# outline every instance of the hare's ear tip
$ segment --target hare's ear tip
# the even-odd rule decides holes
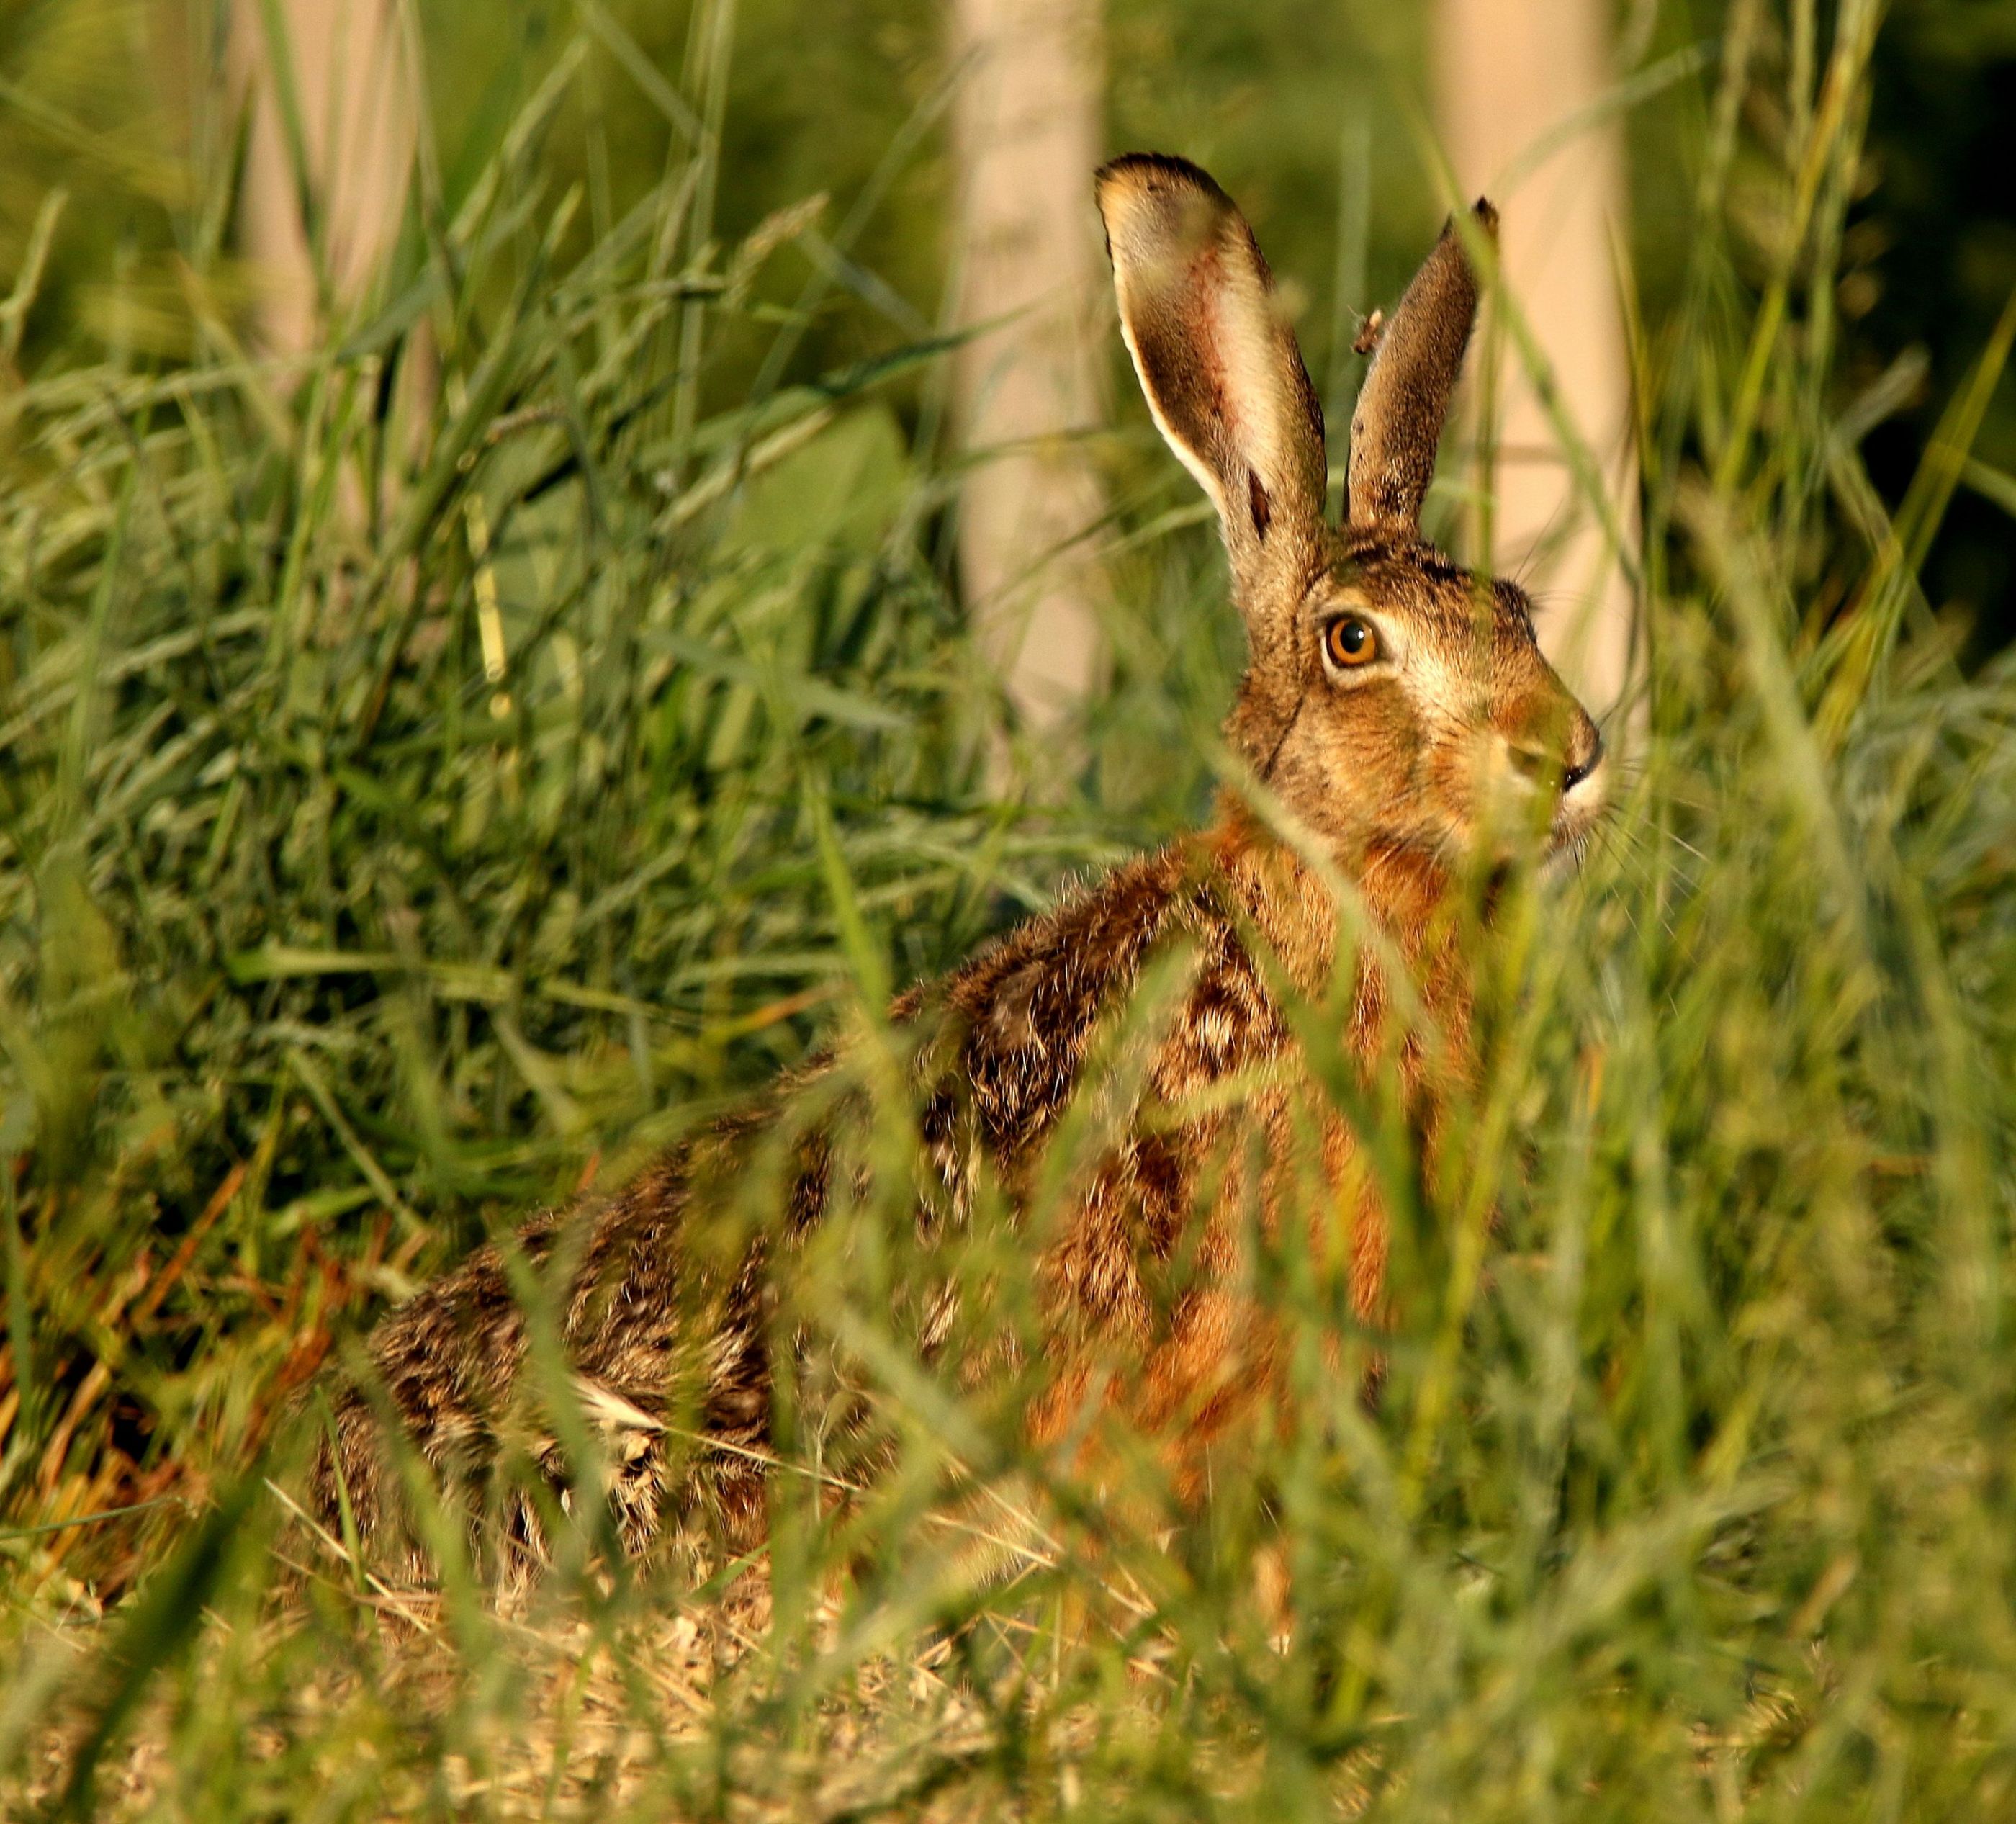
[[[1486,197],[1478,196],[1467,212],[1476,228],[1489,238],[1495,240],[1499,233],[1499,214],[1496,206]],[[1453,215],[1445,224],[1442,239],[1452,240],[1460,239],[1456,219]]]
[[[1103,187],[1111,182],[1151,181],[1155,176],[1210,181],[1200,168],[1177,155],[1152,151],[1136,151],[1118,155],[1099,167],[1096,179]]]
[[[1204,169],[1176,155],[1154,152],[1135,152],[1118,156],[1100,167],[1095,175],[1095,189],[1102,203],[1114,194],[1173,188],[1200,190],[1214,196],[1223,195],[1219,186]]]

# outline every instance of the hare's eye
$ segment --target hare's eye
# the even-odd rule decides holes
[[[1341,669],[1363,667],[1379,655],[1380,647],[1377,636],[1367,622],[1355,616],[1345,616],[1331,622],[1324,632],[1324,653],[1331,665]]]

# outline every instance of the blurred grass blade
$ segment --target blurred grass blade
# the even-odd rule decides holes
[[[84,1819],[95,1815],[95,1783],[99,1765],[155,1678],[192,1649],[205,1610],[232,1564],[241,1530],[265,1477],[257,1467],[237,1478],[203,1516],[167,1563],[154,1573],[120,1627],[103,1662],[111,1688],[94,1707],[95,1714],[75,1751],[56,1815]]]
[[[1838,654],[1816,721],[1821,737],[1828,748],[1838,746],[1893,643],[1928,549],[1969,463],[1977,436],[2016,341],[2016,290],[2012,290],[1988,341],[1965,384],[1945,409],[1875,563],[1831,640]]]

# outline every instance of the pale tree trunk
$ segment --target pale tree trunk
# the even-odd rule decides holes
[[[1101,488],[1081,439],[1099,420],[1099,395],[1090,336],[1103,278],[1091,179],[1100,155],[1103,67],[1100,0],[951,0],[952,52],[963,66],[954,117],[959,207],[959,321],[967,324],[1012,318],[962,348],[955,359],[956,416],[964,449],[975,462],[962,488],[958,528],[960,580],[981,640],[1027,726],[1040,733],[1064,723],[1097,677],[1101,649],[1095,597],[1100,579],[1085,535],[1102,513]]]
[[[398,235],[416,145],[416,105],[397,0],[280,0],[310,188],[319,218],[328,306],[339,312],[357,301],[375,279]],[[324,302],[300,204],[289,132],[277,85],[282,62],[267,40],[259,0],[239,0],[235,47],[254,110],[242,202],[241,234],[260,289],[261,337],[270,354],[297,355],[315,344]]]
[[[1437,0],[1435,51],[1440,125],[1464,198],[1488,193],[1500,207],[1502,277],[1553,367],[1561,404],[1597,460],[1627,536],[1634,531],[1629,354],[1618,290],[1625,225],[1621,136],[1613,121],[1568,132],[1551,151],[1539,142],[1603,93],[1611,79],[1608,0]],[[1496,425],[1480,427],[1492,506],[1486,519],[1489,550],[1473,555],[1526,583],[1536,598],[1542,643],[1593,712],[1601,716],[1620,703],[1629,683],[1634,606],[1625,577],[1564,456],[1562,442],[1509,336],[1489,330],[1481,341],[1492,376],[1471,391],[1491,409]]]

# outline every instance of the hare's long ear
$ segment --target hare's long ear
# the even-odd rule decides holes
[[[1269,272],[1244,218],[1208,173],[1178,158],[1139,153],[1115,160],[1097,174],[1097,196],[1112,261],[1122,331],[1157,427],[1214,501],[1231,561],[1234,585],[1256,661],[1263,664],[1283,649],[1286,622],[1323,559],[1326,473],[1321,410],[1290,328],[1276,308]]]
[[[1353,526],[1390,529],[1411,538],[1416,532],[1449,402],[1476,315],[1478,283],[1453,222],[1445,229],[1381,333],[1353,416],[1348,460],[1346,520]],[[1497,215],[1489,202],[1479,200],[1473,214],[1478,229],[1495,236]]]

